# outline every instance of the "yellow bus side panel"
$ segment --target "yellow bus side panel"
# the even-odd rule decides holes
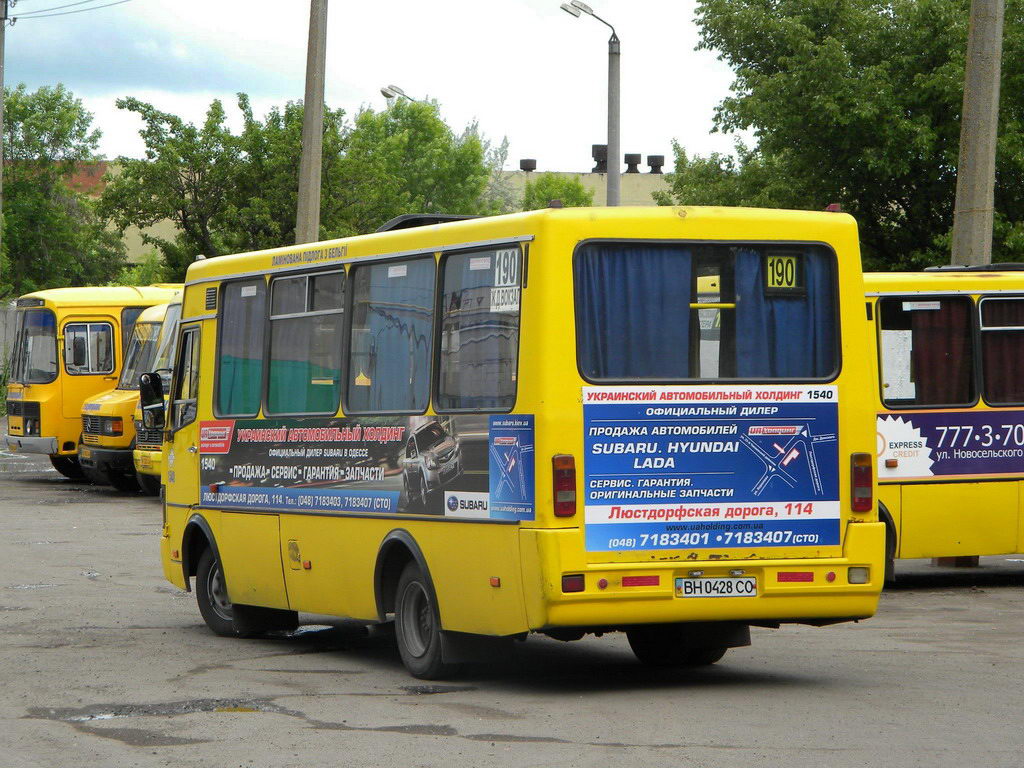
[[[216,514],[220,519],[220,531],[214,531],[230,598],[233,603],[283,609],[289,608],[285,590],[279,546],[279,521],[276,515],[263,514],[223,513]]]
[[[508,635],[523,632],[527,627],[519,562],[518,526],[383,520],[323,516],[283,515],[282,520],[280,559],[283,563],[290,605],[293,610],[371,620],[377,620],[376,594],[373,582],[377,555],[384,538],[398,527],[408,532],[421,549],[437,594],[442,623],[445,630],[492,635]],[[492,576],[501,582],[497,587],[490,585]]]
[[[1019,525],[1019,484],[1015,482],[966,483],[917,484],[908,483],[902,486],[902,518],[900,558],[915,558],[966,555],[987,555],[1017,552],[1017,533]]]

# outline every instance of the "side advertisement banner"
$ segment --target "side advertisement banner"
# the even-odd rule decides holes
[[[878,443],[878,476],[880,481],[949,476],[1024,474],[1024,410],[1003,411],[960,411],[893,414],[879,414],[877,421]]]
[[[533,448],[533,417],[520,415],[501,417],[462,415],[446,417],[288,418],[256,420],[210,420],[200,424],[200,504],[214,508],[349,513],[412,514],[474,519],[530,520],[534,517]]]
[[[838,421],[838,391],[834,385],[808,386],[759,385],[752,387],[730,386],[640,387],[584,387],[586,545],[589,551],[814,546],[839,544]]]

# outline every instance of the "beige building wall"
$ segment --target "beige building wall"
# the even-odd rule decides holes
[[[620,193],[621,206],[643,206],[656,204],[652,196],[655,191],[668,191],[669,185],[664,174],[639,173],[621,174]],[[605,206],[607,198],[607,174],[599,173],[587,173],[553,172],[555,176],[571,178],[578,177],[583,186],[594,193],[594,206]],[[518,199],[521,200],[526,182],[543,172],[506,171],[506,175],[509,179]]]

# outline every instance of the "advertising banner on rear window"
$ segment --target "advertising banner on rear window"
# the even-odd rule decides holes
[[[838,392],[835,386],[757,385],[747,386],[584,387],[586,545],[589,551],[672,549],[727,549],[759,547],[827,546],[839,544],[838,421]]]
[[[254,420],[209,420],[200,424],[200,504],[211,508],[349,514],[412,514],[474,519],[532,520],[534,515],[533,416],[439,416],[340,418],[290,418]]]

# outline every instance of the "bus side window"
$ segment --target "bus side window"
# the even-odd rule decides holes
[[[190,328],[183,332],[180,344],[176,374],[175,399],[172,406],[172,430],[177,430],[193,422],[196,417],[200,363],[199,354],[199,328]]]
[[[109,374],[114,371],[112,343],[113,335],[112,326],[108,323],[71,323],[64,327],[65,367],[68,373],[74,375],[101,374]]]
[[[275,279],[271,286],[271,335],[267,395],[267,413],[286,414],[335,413],[341,389],[343,312],[345,273],[339,270]]]
[[[878,317],[883,403],[889,407],[970,405],[976,400],[976,391],[973,364],[972,303],[970,297],[918,298],[911,297],[880,298]]]
[[[1002,405],[1018,405],[1024,402],[1024,298],[983,298],[980,304],[982,369],[983,375],[983,391],[986,403]]]
[[[430,257],[353,267],[353,295],[346,410],[351,413],[384,412],[404,412],[421,413],[426,410],[429,400],[434,307],[435,261]]]
[[[261,278],[227,283],[222,288],[221,313],[219,321],[219,337],[217,363],[217,393],[216,404],[218,416],[251,417],[258,413],[261,399],[264,367],[264,347],[267,291],[265,280]]]
[[[442,309],[438,393],[436,407],[438,411],[476,410],[481,411],[509,411],[515,406],[517,388],[522,251],[514,245],[505,248],[450,255],[444,261],[441,305]]]

